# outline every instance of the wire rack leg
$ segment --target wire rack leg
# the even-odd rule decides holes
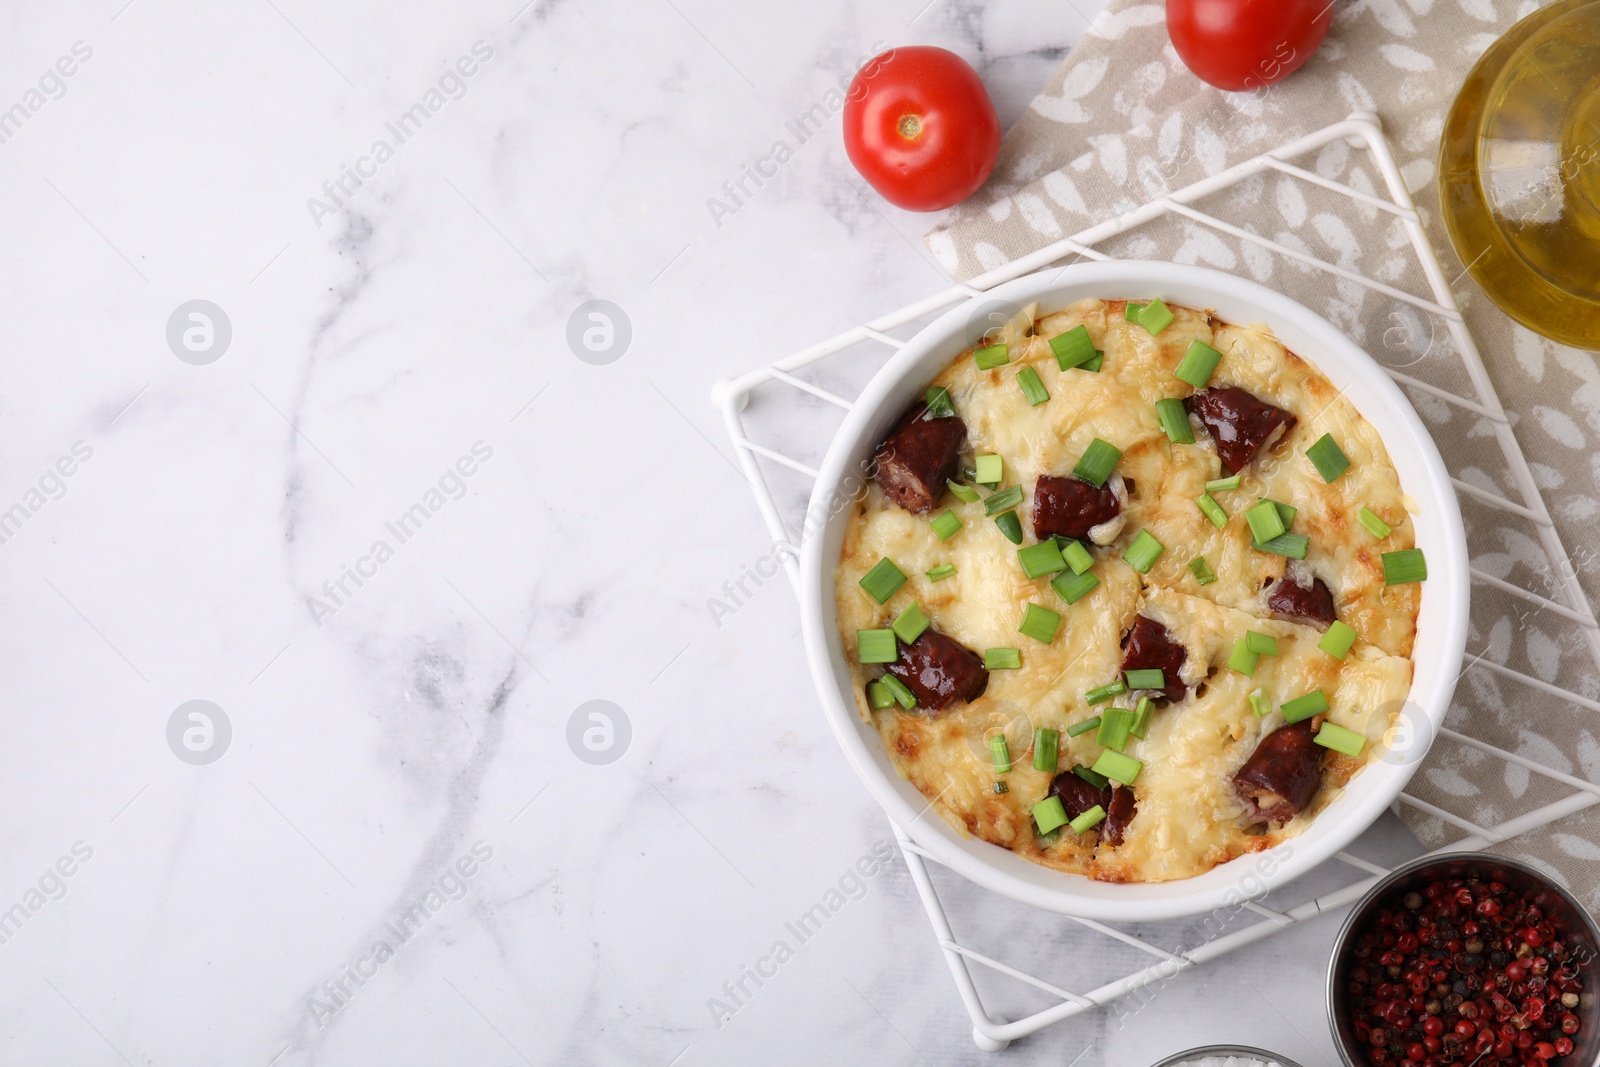
[[[1010,1039],[995,1035],[996,1022],[985,1009],[964,957],[946,946],[957,942],[927,870],[924,859],[896,823],[890,823],[912,879],[933,928],[963,1004],[974,1024],[973,1039],[979,1050],[998,1053],[1010,1045]]]

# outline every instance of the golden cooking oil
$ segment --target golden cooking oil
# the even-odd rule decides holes
[[[1520,21],[1485,52],[1471,72],[1449,116],[1441,143],[1440,188],[1445,221],[1458,256],[1491,299],[1512,317],[1537,333],[1576,347],[1600,349],[1600,0],[1560,0]]]

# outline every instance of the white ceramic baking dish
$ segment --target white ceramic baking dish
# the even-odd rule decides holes
[[[990,890],[1025,903],[1065,914],[1104,920],[1146,920],[1197,914],[1234,905],[1309,871],[1357,838],[1402,791],[1445,715],[1462,665],[1470,596],[1468,559],[1457,497],[1436,447],[1416,413],[1392,380],[1364,351],[1310,309],[1262,285],[1209,269],[1158,262],[1112,261],[1050,269],[1011,281],[945,313],[918,334],[873,378],[847,416],[822,464],[808,514],[823,522],[802,545],[800,603],[809,664],[828,720],[848,759],[874,798],[920,847],[937,861]],[[1177,304],[1213,309],[1222,320],[1238,324],[1264,324],[1291,350],[1317,365],[1381,434],[1405,490],[1415,502],[1416,543],[1425,551],[1429,573],[1423,592],[1408,713],[1417,716],[1404,757],[1371,761],[1301,835],[1263,853],[1241,857],[1198,877],[1165,883],[1113,884],[1048,869],[950,827],[892,764],[875,730],[861,719],[853,696],[851,672],[836,624],[834,576],[849,511],[838,504],[859,487],[861,472],[889,428],[943,368],[994,324],[982,311],[1003,303],[1021,307],[1037,300],[1042,315],[1086,298],[1147,299],[1158,296]]]

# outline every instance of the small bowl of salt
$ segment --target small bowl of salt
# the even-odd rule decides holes
[[[1300,1067],[1289,1059],[1260,1049],[1242,1046],[1223,1046],[1219,1045],[1192,1049],[1167,1058],[1154,1065],[1154,1067]]]

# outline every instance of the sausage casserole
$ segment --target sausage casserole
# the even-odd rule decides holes
[[[889,433],[874,458],[873,481],[853,504],[835,582],[838,620],[862,715],[874,724],[898,769],[954,827],[1049,867],[1114,882],[1180,880],[1299,834],[1377,751],[1408,694],[1424,567],[1399,479],[1377,433],[1313,365],[1280,345],[1265,326],[1233,326],[1191,307],[1088,300],[1039,318],[1030,306],[946,368]]]

